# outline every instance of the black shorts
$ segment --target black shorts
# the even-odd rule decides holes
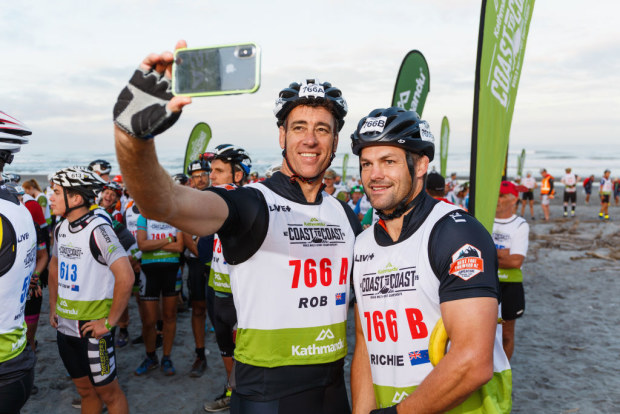
[[[234,330],[236,329],[237,319],[236,310],[234,304],[234,300],[232,296],[228,297],[220,297],[216,295],[214,301],[214,329],[218,346],[223,357],[233,357],[235,345],[234,338]]]
[[[502,301],[501,305],[502,313],[502,320],[514,320],[521,317],[523,315],[525,308],[525,301],[523,283],[500,282],[501,295]]]
[[[534,199],[533,194],[533,192],[529,191],[531,192],[524,192],[522,195],[522,200],[526,201],[527,200],[532,200]]]
[[[205,272],[205,267],[199,258],[186,258],[186,262],[188,267],[188,277],[187,281],[190,301],[206,301],[206,295],[207,275]]]
[[[610,197],[610,195],[608,194],[604,195],[601,195],[601,203],[609,203]]]
[[[25,317],[33,316],[37,316],[37,321],[40,313],[41,308],[42,304],[42,295],[37,297],[31,293],[26,301],[25,310]],[[27,319],[27,323],[29,323],[28,321]]]
[[[348,400],[344,378],[341,379],[329,385],[311,389],[270,401],[255,401],[245,398],[241,395],[233,391],[231,398],[230,414],[348,414],[352,412]]]
[[[176,287],[177,275],[179,264],[175,263],[160,262],[158,263],[150,263],[142,265],[142,269],[145,275],[145,282],[143,287],[140,292],[140,299],[143,300],[152,301],[159,300],[160,296],[168,297],[177,295]]]
[[[565,202],[569,202],[576,203],[576,192],[566,192],[565,190],[563,197],[563,201]]]
[[[60,355],[65,367],[71,378],[76,379],[88,376],[93,386],[103,386],[112,382],[117,378],[114,343],[113,336],[109,333],[99,340],[91,337],[87,338],[80,338],[67,335],[57,331],[57,343]]]

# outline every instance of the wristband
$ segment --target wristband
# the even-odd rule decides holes
[[[40,277],[41,272],[37,271],[35,271],[34,270],[33,275],[38,277],[39,275]]]
[[[113,326],[109,324],[108,318],[106,318],[104,322],[105,328],[109,331],[111,331],[113,327]]]
[[[169,243],[170,243],[174,242],[172,241],[172,237],[168,236],[170,237],[167,238]]]

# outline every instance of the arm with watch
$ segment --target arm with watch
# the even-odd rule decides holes
[[[185,247],[184,243],[183,232],[178,231],[174,237],[170,236],[168,237],[169,243],[164,246],[160,249],[168,252],[182,253]]]

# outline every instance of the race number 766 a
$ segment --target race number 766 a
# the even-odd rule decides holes
[[[308,288],[316,287],[318,283],[323,286],[330,286],[332,283],[332,261],[328,258],[324,258],[316,260],[310,258],[303,260],[290,260],[289,265],[293,267],[292,289],[299,288],[300,282]],[[348,258],[341,258],[340,269],[338,279],[338,285],[346,284],[349,273],[348,262]]]

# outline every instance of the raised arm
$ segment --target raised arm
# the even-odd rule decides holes
[[[183,186],[175,185],[169,175],[158,162],[153,137],[163,132],[173,125],[179,117],[183,107],[191,103],[191,99],[186,97],[174,97],[171,92],[171,69],[174,55],[170,52],[159,54],[150,54],[143,61],[119,96],[113,112],[115,125],[114,129],[117,157],[126,186],[140,207],[140,211],[145,217],[168,223],[184,231],[200,235],[214,234],[224,222],[228,214],[228,207],[224,200],[215,194],[208,192],[201,192]],[[185,41],[178,41],[176,48],[186,47]]]

